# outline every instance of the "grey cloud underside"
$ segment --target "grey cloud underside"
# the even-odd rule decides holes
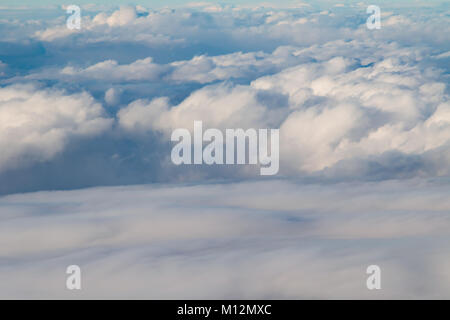
[[[409,180],[373,183],[303,184],[292,181],[279,181],[212,185],[162,185],[97,188],[74,191],[44,192],[4,197],[0,199],[1,214],[0,235],[0,298],[7,298],[218,298],[444,298],[450,295],[449,213],[450,207],[448,181]],[[65,267],[77,263],[82,269],[83,289],[75,294],[65,289]],[[365,286],[367,265],[378,264],[382,270],[382,291],[368,291]]]

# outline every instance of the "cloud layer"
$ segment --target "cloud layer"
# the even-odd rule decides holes
[[[14,195],[1,198],[0,251],[0,277],[1,283],[0,298],[180,298],[184,299],[263,298],[446,298],[450,293],[449,263],[449,187],[444,182],[411,180],[374,183],[359,183],[323,185],[281,181],[210,185],[132,186]],[[82,268],[82,290],[76,293],[65,289],[65,268],[74,263]],[[366,267],[372,264],[380,265],[382,272],[382,291],[366,290]]]
[[[336,5],[316,1],[296,4],[222,5],[199,3],[173,8],[82,6],[81,30],[67,30],[65,7],[1,9],[0,18],[0,202],[0,298],[368,298],[446,298],[450,297],[449,254],[450,103],[449,99],[450,31],[448,2],[382,3],[381,30],[366,29],[366,4],[345,2]],[[180,128],[192,129],[194,121],[203,120],[203,126],[221,129],[280,129],[280,171],[276,179],[262,179],[257,166],[175,166],[170,159],[172,130]],[[75,293],[65,290],[66,266],[74,264],[82,267],[83,291]],[[382,269],[382,291],[366,290],[366,268],[375,263]]]
[[[4,26],[29,35],[34,40],[26,44],[20,41],[9,49],[29,52],[42,65],[19,69],[10,55],[2,56],[3,84],[2,95],[4,119],[13,117],[14,104],[7,94],[19,83],[36,89],[27,89],[27,95],[34,97],[43,92],[55,92],[62,100],[51,99],[58,107],[47,106],[56,116],[37,131],[61,132],[52,146],[34,149],[20,135],[13,138],[2,135],[9,142],[1,167],[7,168],[7,162],[15,164],[14,171],[7,172],[8,178],[15,180],[31,167],[36,178],[30,177],[24,186],[2,186],[3,192],[38,190],[52,187],[41,181],[42,162],[51,167],[64,167],[64,157],[86,158],[97,134],[102,132],[101,153],[90,163],[104,161],[105,165],[98,169],[97,181],[78,170],[77,183],[70,176],[56,184],[67,188],[88,185],[187,180],[256,177],[254,168],[175,168],[170,162],[170,132],[179,127],[191,129],[194,120],[203,120],[205,127],[230,128],[280,128],[280,175],[337,180],[371,180],[375,179],[449,176],[450,124],[448,94],[448,40],[442,30],[449,27],[436,7],[419,17],[413,9],[383,8],[382,30],[368,30],[365,25],[366,14],[361,5],[344,5],[321,10],[310,5],[293,8],[277,8],[226,6],[213,8],[199,5],[173,9],[152,10],[141,7],[128,7],[100,12],[91,7],[84,11],[81,30],[68,30],[61,16],[54,20],[36,22],[34,33],[28,29],[29,22],[4,21]],[[79,101],[86,113],[85,119],[71,113],[70,105],[64,115],[68,129],[59,128],[58,112],[64,108],[65,99]],[[96,121],[104,123],[96,126],[96,133],[83,134],[85,141],[70,139]],[[142,180],[136,178],[142,170],[155,173]],[[151,140],[152,150],[143,150],[142,142]],[[28,132],[23,135],[35,134],[35,129],[25,124]],[[30,105],[35,101],[25,99],[23,104]],[[37,138],[42,145],[48,140]]]

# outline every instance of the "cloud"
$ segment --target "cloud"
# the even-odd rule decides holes
[[[128,64],[120,64],[115,60],[106,60],[84,68],[70,65],[62,68],[47,69],[39,72],[26,75],[24,79],[47,80],[56,79],[60,81],[70,82],[74,81],[87,82],[94,80],[100,80],[110,83],[123,83],[141,80],[160,82],[164,81],[170,84],[188,83],[193,82],[203,84],[226,80],[241,79],[254,79],[258,76],[277,72],[304,61],[304,57],[297,54],[299,48],[284,46],[278,48],[269,54],[261,51],[245,53],[239,52],[224,55],[212,56],[204,55],[196,56],[189,60],[176,61],[166,64],[156,64],[151,57],[136,60]]]
[[[5,72],[4,71],[7,67],[7,65],[1,61],[0,62],[0,76],[5,76]]]
[[[111,60],[104,61],[88,67],[84,69],[78,70],[72,67],[66,67],[60,71],[62,76],[69,76],[72,78],[86,78],[99,80],[118,81],[132,81],[148,79],[149,80],[156,80],[165,68],[152,63],[152,58],[145,58],[124,66],[118,65],[117,61]]]
[[[158,10],[134,7],[83,6],[80,31],[66,28],[67,15],[61,7],[0,11],[0,154],[0,193],[10,195],[0,197],[0,298],[250,298],[430,298],[441,299],[450,296],[449,216],[450,137],[448,8],[426,3],[426,10],[418,10],[421,4],[383,4],[380,30],[367,30],[365,4],[339,6],[297,3],[290,5],[268,3],[257,5],[214,5],[203,3]],[[280,128],[280,180],[262,179],[256,166],[175,166],[170,160],[170,133],[177,128],[192,129],[194,120],[202,120],[205,128]],[[67,265],[81,265],[84,289],[75,295],[64,288]],[[374,263],[382,268],[382,290],[375,292],[366,289],[366,267]]]
[[[206,86],[194,92],[177,106],[171,106],[168,99],[158,98],[152,101],[138,100],[118,112],[118,121],[121,126],[130,130],[137,127],[139,131],[159,131],[169,133],[176,128],[191,128],[194,121],[201,119],[207,126],[217,128],[280,128],[281,159],[287,172],[314,173],[330,168],[342,161],[353,159],[369,161],[386,153],[393,152],[420,156],[431,150],[441,150],[444,155],[448,152],[450,137],[449,105],[444,83],[438,81],[439,73],[432,70],[421,70],[407,52],[402,56],[383,58],[369,66],[359,66],[357,61],[347,58],[337,57],[317,63],[306,63],[286,69],[276,74],[258,78],[249,85],[239,85],[225,84]],[[438,171],[442,173],[444,162]]]
[[[111,88],[105,92],[105,96],[104,98],[105,102],[109,105],[113,105],[117,104],[120,100],[120,93],[121,93],[119,89]]]
[[[93,20],[93,24],[107,24],[110,26],[122,26],[128,24],[132,22],[137,18],[137,14],[135,8],[131,7],[122,7],[121,9],[113,12],[109,17],[104,13],[100,13],[95,16]]]
[[[230,54],[211,57],[204,55],[195,57],[188,61],[179,61],[171,63],[174,71],[167,77],[171,80],[185,82],[192,81],[203,83],[209,83],[219,80],[256,78],[259,75],[280,71],[284,68],[294,65],[302,61],[303,58],[295,55],[296,48],[290,47],[279,47],[270,54],[262,52],[253,52],[245,53],[239,52]]]
[[[449,174],[448,73],[446,23],[441,11],[433,8],[422,14],[393,5],[382,7],[382,30],[371,31],[364,26],[367,16],[364,6],[283,8],[271,6],[222,6],[220,12],[203,12],[204,5],[151,10],[131,7],[83,13],[82,29],[66,35],[65,17],[60,13],[53,19],[41,19],[31,26],[29,21],[6,22],[0,26],[19,41],[7,45],[1,60],[8,65],[7,76],[0,80],[3,85],[37,82],[42,86],[71,93],[88,92],[99,103],[111,106],[106,110],[115,123],[112,130],[105,131],[100,142],[94,136],[81,143],[72,142],[59,153],[60,157],[48,157],[48,167],[77,173],[77,179],[66,177],[56,184],[65,188],[102,184],[200,180],[257,178],[250,167],[237,167],[230,170],[217,167],[174,167],[168,158],[171,146],[168,138],[172,130],[181,127],[191,128],[194,120],[203,120],[205,127],[232,128],[280,128],[280,175],[311,178],[317,180],[374,180],[400,178],[445,176]],[[39,171],[51,170],[40,167],[24,170],[18,162],[15,172],[7,171],[9,180],[27,176],[35,187],[3,187],[2,190],[37,190],[50,187]],[[96,175],[75,170],[70,158],[104,164],[97,166]],[[47,31],[61,34],[55,37],[41,37]]]
[[[170,299],[277,298],[356,298],[360,299],[395,298],[444,298],[450,294],[447,270],[450,262],[448,246],[449,211],[448,187],[437,181],[408,180],[376,183],[324,184],[303,184],[292,181],[268,181],[249,183],[196,185],[138,186],[105,188],[15,195],[0,198],[1,212],[0,252],[3,262],[0,268],[0,297],[5,298],[166,298]],[[82,290],[75,295],[64,288],[66,266],[76,264],[82,268]],[[382,272],[382,290],[375,292],[366,289],[366,267],[372,264],[380,265]]]
[[[87,93],[67,95],[60,91],[39,88],[31,86],[19,85],[0,88],[0,147],[2,151],[0,158],[0,171],[4,171],[10,168],[36,161],[44,161],[52,159],[55,155],[63,151],[65,145],[70,137],[92,137],[108,129],[111,125],[113,120],[106,117],[101,106]]]

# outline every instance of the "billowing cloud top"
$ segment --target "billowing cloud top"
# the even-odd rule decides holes
[[[393,6],[382,9],[382,29],[369,31],[365,24],[367,16],[364,6],[343,4],[327,8],[307,5],[284,8],[269,7],[213,6],[199,3],[174,9],[154,10],[140,6],[106,10],[90,5],[82,9],[81,29],[68,30],[63,9],[46,10],[56,18],[32,20],[2,19],[2,26],[12,36],[1,45],[7,48],[1,57],[2,87],[0,91],[1,139],[4,152],[0,161],[0,175],[11,178],[27,175],[20,185],[1,186],[1,193],[60,187],[69,188],[92,185],[227,178],[257,177],[253,168],[176,168],[169,162],[170,131],[181,127],[191,129],[194,120],[202,120],[205,126],[221,128],[280,128],[280,176],[293,176],[320,179],[378,179],[449,176],[450,170],[450,109],[447,86],[449,61],[447,7],[437,4],[419,16],[416,11]],[[42,172],[55,167],[68,171],[66,178],[57,177],[51,186],[42,181]],[[73,162],[89,161],[97,173],[95,178],[82,166]],[[92,144],[102,145],[92,154]]]

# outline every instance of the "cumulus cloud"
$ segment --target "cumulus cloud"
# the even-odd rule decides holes
[[[177,61],[170,64],[173,68],[173,72],[168,76],[170,80],[186,82],[193,81],[203,83],[208,83],[219,80],[238,79],[247,79],[256,77],[263,74],[272,73],[294,65],[302,61],[302,57],[296,56],[296,48],[283,46],[278,48],[270,54],[262,52],[253,52],[245,53],[239,52],[231,54],[209,57],[204,55],[195,57],[188,61]]]
[[[1,198],[0,252],[3,262],[0,266],[0,298],[176,298],[186,299],[237,298],[368,298],[446,298],[450,293],[448,270],[450,259],[448,247],[449,209],[448,187],[437,181],[410,180],[376,183],[324,184],[303,184],[292,181],[272,181],[223,185],[159,186],[134,186],[13,195]],[[82,290],[75,295],[64,288],[66,266],[76,264],[82,268]],[[382,291],[368,291],[365,286],[367,265],[378,264],[382,271]]]
[[[120,125],[126,128],[131,128],[137,125],[146,130],[158,130],[169,134],[175,128],[192,128],[194,120],[201,119],[209,126],[221,129],[239,127],[273,127],[268,124],[276,121],[277,110],[271,110],[262,97],[258,91],[249,89],[244,86],[235,86],[221,85],[207,87],[195,92],[187,98],[180,104],[172,108],[169,107],[167,99],[162,98],[154,100],[150,102],[140,101],[136,101],[125,108],[121,109],[118,114],[118,120]]]
[[[113,105],[117,104],[120,100],[120,93],[121,95],[120,89],[113,88],[109,88],[105,93],[105,97],[104,98],[105,102],[109,105]]]
[[[109,16],[105,13],[100,13],[95,16],[93,20],[93,24],[106,24],[110,26],[120,26],[128,24],[132,22],[137,18],[137,14],[135,8],[131,7],[123,7],[119,10],[115,11]]]
[[[68,95],[60,91],[45,89],[40,89],[33,86],[18,86],[5,87],[0,89],[0,147],[2,151],[0,158],[0,172],[12,167],[35,161],[43,161],[51,159],[57,154],[63,151],[65,145],[70,137],[91,137],[97,135],[110,127],[113,120],[106,117],[101,106],[87,93]]]
[[[106,60],[84,68],[83,67],[67,66],[63,68],[45,70],[27,75],[25,79],[55,79],[68,82],[76,80],[81,82],[85,81],[100,80],[111,83],[122,83],[140,80],[166,82],[170,84],[195,82],[203,84],[232,79],[253,79],[258,76],[277,72],[306,60],[304,57],[298,54],[299,48],[282,45],[271,53],[265,53],[261,51],[245,53],[239,52],[230,54],[214,56],[202,55],[196,56],[189,60],[176,61],[166,64],[156,64],[151,57],[136,60],[128,64],[120,64],[115,60]]]
[[[163,41],[169,42],[174,39],[158,35],[153,35],[153,33],[169,25],[170,13],[164,15],[162,10],[158,13],[149,13],[135,7],[123,6],[109,14],[106,12],[100,12],[93,17],[89,16],[83,16],[80,30],[70,30],[64,24],[58,23],[41,30],[35,31],[34,37],[40,40],[48,42],[59,41],[63,41],[68,38],[81,36],[82,41],[91,42],[101,42],[106,40],[111,41],[124,40],[129,38],[130,32],[135,35],[132,41],[143,41],[151,43],[157,43]],[[178,22],[182,17],[177,14],[174,22]],[[140,30],[145,32],[136,32],[136,28]],[[146,32],[145,28],[150,28]],[[160,32],[161,35],[166,32]]]
[[[149,171],[159,172],[169,181],[191,177],[211,178],[224,177],[220,168],[197,168],[180,168],[176,170],[167,163],[170,131],[180,127],[191,128],[194,120],[203,120],[205,126],[222,128],[280,128],[280,174],[332,179],[351,178],[364,180],[421,176],[441,176],[449,173],[448,75],[446,25],[442,15],[431,9],[420,16],[411,11],[391,6],[382,9],[382,29],[372,32],[365,27],[367,16],[364,6],[283,8],[275,5],[253,6],[222,6],[220,12],[204,12],[208,5],[199,4],[173,9],[149,10],[135,6],[97,12],[94,8],[83,15],[82,29],[69,35],[62,16],[35,24],[32,33],[27,23],[7,21],[8,34],[27,33],[35,42],[13,46],[1,60],[8,64],[8,76],[0,80],[5,84],[34,81],[73,93],[86,91],[99,102],[104,102],[117,125],[103,140],[103,158],[114,170],[123,171],[116,159],[130,159],[126,172],[143,170],[136,162],[153,164]],[[235,168],[233,178],[252,176],[246,168]],[[160,146],[144,152],[142,146],[146,139]],[[113,172],[108,177],[123,176],[122,172]],[[30,66],[29,70],[22,68],[26,61]],[[27,52],[21,59],[17,52]]]
[[[118,81],[152,80],[156,80],[162,72],[164,68],[153,63],[151,57],[139,60],[138,60],[128,65],[120,65],[114,60],[109,60],[101,62],[83,69],[78,70],[73,67],[65,67],[60,72],[62,76],[69,76],[72,78],[86,78],[99,80]]]
[[[421,70],[408,52],[404,56],[386,57],[369,66],[361,66],[357,61],[342,57],[337,57],[318,63],[304,63],[273,75],[258,78],[247,86],[226,84],[207,86],[194,92],[177,106],[170,106],[168,99],[158,98],[152,101],[137,100],[118,112],[119,125],[128,129],[136,128],[140,131],[157,130],[169,133],[176,128],[191,128],[193,121],[200,119],[211,127],[220,128],[251,127],[262,128],[279,127],[281,134],[280,142],[281,152],[280,157],[286,168],[299,172],[311,173],[330,168],[342,161],[356,158],[371,159],[389,152],[398,152],[410,155],[422,155],[431,150],[441,149],[444,154],[448,154],[450,138],[450,123],[448,117],[449,104],[444,83],[438,81],[439,73],[432,70]],[[448,173],[448,164],[444,163],[439,170]]]

